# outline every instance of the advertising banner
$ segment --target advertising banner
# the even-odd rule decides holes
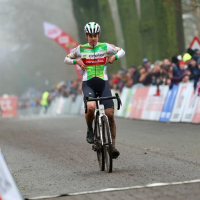
[[[136,89],[139,87],[145,87],[141,84],[137,84],[132,87],[130,92],[128,96],[127,97],[127,107],[125,111],[124,109],[124,117],[126,118],[130,118],[130,115],[132,107],[132,103],[135,93]]]
[[[133,119],[141,119],[144,108],[146,104],[147,96],[149,91],[149,87],[140,87],[142,88],[138,87],[140,88],[136,88],[135,94],[132,101],[132,106],[130,114],[130,118]]]
[[[178,91],[179,86],[177,85],[173,85],[172,89],[168,90],[168,92],[166,96],[164,104],[160,117],[159,121],[165,122],[169,122],[169,121],[171,117],[172,112],[176,98]]]
[[[179,88],[177,96],[172,113],[170,120],[170,122],[180,122],[184,111],[185,109],[186,104],[188,97],[189,99],[189,94],[190,90],[193,90],[193,82],[188,82],[190,83],[181,83],[179,84]]]
[[[133,86],[130,90],[127,96],[126,103],[126,105],[124,106],[126,106],[123,112],[123,117],[128,118],[130,117],[130,113],[132,108],[132,101],[134,97],[136,89],[137,88],[139,87],[137,86]]]
[[[56,114],[61,114],[64,106],[65,100],[65,98],[63,97],[59,97],[58,100],[59,98],[56,111]]]
[[[200,123],[200,96],[197,96],[196,102],[196,106],[192,120],[192,123]]]
[[[0,200],[22,200],[22,198],[19,192],[8,168],[5,161],[0,152]]]
[[[72,49],[78,46],[78,44],[75,40],[75,39],[71,37],[68,33],[65,32],[55,25],[47,22],[44,22],[43,26],[44,28],[44,32],[45,36],[52,39],[53,40],[63,48],[67,53],[68,54],[70,53]],[[80,81],[82,77],[82,72],[81,68],[77,65],[75,65],[76,73],[77,73],[77,77]],[[64,61],[64,58],[63,59]]]
[[[155,86],[151,86],[148,93],[146,104],[144,108],[143,114],[142,115],[142,119],[147,120],[153,120],[158,121],[160,117],[162,109],[163,109],[164,104],[167,93],[169,89],[169,86],[161,86],[159,87],[160,91],[160,95],[158,96],[154,95],[156,94],[157,87]]]
[[[191,122],[193,118],[194,113],[196,109],[197,102],[197,98],[198,98],[196,93],[195,93],[193,88],[190,88],[192,89],[188,91],[188,94],[189,98],[187,100],[185,108],[182,119],[180,120],[183,122]]]
[[[11,96],[13,97],[0,97],[0,106],[1,116],[4,117],[16,117],[17,115],[17,110],[18,100],[16,96]]]

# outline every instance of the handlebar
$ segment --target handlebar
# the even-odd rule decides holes
[[[87,111],[87,102],[90,101],[97,101],[95,102],[99,101],[101,105],[102,101],[102,100],[117,99],[118,109],[117,107],[118,111],[120,108],[120,104],[122,107],[122,103],[120,98],[118,94],[119,93],[115,93],[115,96],[105,97],[94,98],[84,97],[85,112],[86,115]]]

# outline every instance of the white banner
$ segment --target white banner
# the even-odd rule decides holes
[[[0,153],[0,200],[22,200],[22,198],[18,190],[11,174],[6,164],[4,159],[1,154],[1,151]]]
[[[62,112],[63,106],[64,108],[65,98],[63,97],[59,97],[58,106],[57,104],[56,114],[61,114]]]
[[[123,113],[126,108],[126,104],[128,93],[130,92],[131,88],[124,87],[122,90],[120,97],[122,103],[122,107],[121,105],[120,110],[118,110],[116,115],[119,117],[123,117]]]
[[[169,89],[169,86],[161,86],[159,87],[160,91],[160,95],[158,96],[155,95],[157,90],[157,87],[155,86],[151,86],[148,93],[146,104],[144,105],[145,107],[142,114],[142,118],[140,119],[149,120],[154,120],[158,121],[160,117],[165,100],[166,97]]]
[[[194,113],[192,120],[192,123],[200,123],[200,96],[197,96],[197,103]]]
[[[194,89],[192,87],[191,90],[189,90],[188,94],[189,98],[187,100],[183,116],[181,121],[184,122],[191,122],[193,118],[194,113],[196,109],[197,101],[197,95],[198,94],[194,93]]]
[[[189,97],[189,94],[192,89],[193,91],[193,82],[188,82],[190,83],[181,83],[179,84],[179,88],[178,92],[174,106],[170,120],[170,122],[180,122],[184,111],[185,109],[186,104]]]
[[[130,116],[131,111],[132,107],[132,103],[136,89],[137,88],[142,86],[135,85],[131,88],[130,95],[127,99],[127,108],[124,115],[125,118],[129,118]]]

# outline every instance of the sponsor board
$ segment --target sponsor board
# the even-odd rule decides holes
[[[196,100],[196,102],[197,100],[195,109],[194,114],[192,119],[192,123],[200,123],[200,96],[198,96]]]
[[[142,116],[142,119],[147,120],[153,120],[158,121],[161,114],[162,108],[163,110],[164,103],[167,93],[169,89],[169,86],[161,86],[159,87],[160,91],[160,95],[158,96],[154,95],[156,94],[157,87],[155,86],[151,86],[149,90],[146,102]]]
[[[176,98],[178,91],[179,86],[177,85],[173,85],[172,89],[170,90],[168,90],[168,92],[166,96],[164,104],[160,117],[159,121],[165,122],[169,122],[169,121],[171,117],[172,112]]]
[[[101,52],[103,53],[99,53],[93,54],[95,53],[89,53],[82,55],[82,58],[88,58],[92,59],[97,58],[104,58],[106,56],[106,52]]]
[[[135,94],[136,88],[143,87],[145,87],[141,84],[137,84],[132,87],[130,92],[127,97],[127,107],[125,111],[124,109],[124,117],[126,118],[130,118],[130,115],[132,107],[132,102]]]
[[[129,118],[129,117],[131,110],[132,104],[132,100],[134,96],[136,89],[138,86],[133,86],[128,92],[124,107],[123,114],[122,112],[122,117]]]
[[[130,117],[132,119],[141,119],[144,108],[146,104],[147,96],[149,91],[149,87],[140,87],[142,88],[138,87],[140,88],[136,88],[135,94],[132,100],[132,106],[130,114],[129,118]]]
[[[185,106],[188,98],[189,98],[188,93],[189,95],[189,90],[192,90],[193,88],[193,82],[188,82],[190,83],[181,83],[179,84],[179,88],[178,92],[174,106],[170,120],[170,122],[180,122],[184,111],[185,110]]]
[[[22,198],[18,190],[14,181],[3,157],[0,152],[0,200],[22,200]]]
[[[182,119],[180,120],[183,122],[191,122],[193,118],[194,113],[196,109],[197,101],[198,97],[196,93],[194,91],[193,86],[188,92],[189,99],[188,97],[185,108]]]
[[[4,117],[16,117],[17,115],[17,110],[18,100],[16,96],[11,96],[13,97],[9,97],[3,98],[5,97],[0,97],[0,102],[1,112],[1,116]]]
[[[56,110],[56,114],[61,114],[64,106],[65,100],[65,98],[64,97],[60,97],[58,101],[57,109]]]
[[[106,58],[101,58],[93,59],[89,59],[83,58],[82,60],[85,65],[105,65],[106,63]]]

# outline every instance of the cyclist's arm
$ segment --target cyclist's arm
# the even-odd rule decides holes
[[[115,45],[109,44],[107,42],[107,53],[110,54],[114,54],[114,55],[116,59],[116,60],[124,56],[125,54],[125,52],[122,48],[114,46]]]
[[[71,65],[76,64],[76,58],[80,58],[80,44],[79,46],[73,49],[70,54],[67,55],[64,60],[64,63],[67,64]]]

